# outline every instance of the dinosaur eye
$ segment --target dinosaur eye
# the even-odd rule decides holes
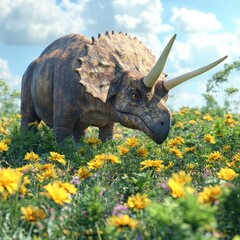
[[[140,99],[140,95],[137,93],[132,93],[131,98],[133,101],[136,101]]]

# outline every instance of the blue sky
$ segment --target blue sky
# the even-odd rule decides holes
[[[114,0],[71,0],[43,0],[39,1],[29,0],[0,0],[0,7],[1,11],[0,20],[0,78],[4,79],[11,87],[20,89],[21,77],[32,60],[38,57],[47,45],[59,37],[71,33],[80,33],[88,37],[95,36],[100,32],[104,33],[108,30],[122,31],[138,37],[158,56],[168,40],[173,34],[177,32],[177,39],[170,54],[165,70],[171,78],[209,63],[225,55],[229,56],[225,63],[229,63],[240,58],[240,17],[239,13],[240,5],[239,0],[211,0],[207,1],[201,0]],[[203,102],[202,94],[205,90],[206,81],[215,73],[223,68],[223,64],[208,72],[177,87],[171,93],[172,97],[168,104],[173,108],[177,109],[183,105],[188,106],[201,106]],[[230,77],[233,86],[240,87],[239,76],[234,75]]]

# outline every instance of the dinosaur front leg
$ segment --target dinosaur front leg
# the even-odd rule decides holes
[[[85,137],[87,131],[87,127],[86,129],[78,128],[74,128],[73,132],[73,136],[76,143],[80,143],[79,142],[82,137]]]
[[[114,124],[115,123],[111,122],[109,123],[103,127],[99,128],[99,139],[103,142],[105,142],[107,140],[111,140],[113,139],[114,129]]]
[[[63,144],[64,140],[67,138],[72,136],[72,129],[71,129],[67,127],[54,126],[53,130],[55,134],[57,143],[59,144]]]

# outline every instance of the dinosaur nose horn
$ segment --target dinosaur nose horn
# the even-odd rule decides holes
[[[164,50],[156,63],[150,72],[144,77],[143,82],[147,88],[148,87],[151,88],[155,83],[158,79],[163,70],[164,67],[170,51],[174,42],[176,38],[176,33],[170,40]]]
[[[179,76],[173,79],[166,81],[164,81],[164,87],[168,90],[169,90],[184,82],[209,70],[217,65],[227,58],[229,56],[225,56],[221,58],[220,59],[205,66],[190,72]]]

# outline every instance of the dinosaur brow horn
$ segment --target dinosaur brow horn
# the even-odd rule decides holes
[[[207,65],[190,72],[179,76],[170,80],[164,81],[164,87],[168,90],[169,90],[184,82],[201,74],[209,70],[217,65],[227,58],[229,56],[224,56],[218,60]]]
[[[166,62],[168,56],[174,42],[176,38],[176,33],[170,40],[165,48],[162,53],[158,60],[150,72],[144,77],[143,82],[146,87],[152,87],[159,77],[162,72]]]

